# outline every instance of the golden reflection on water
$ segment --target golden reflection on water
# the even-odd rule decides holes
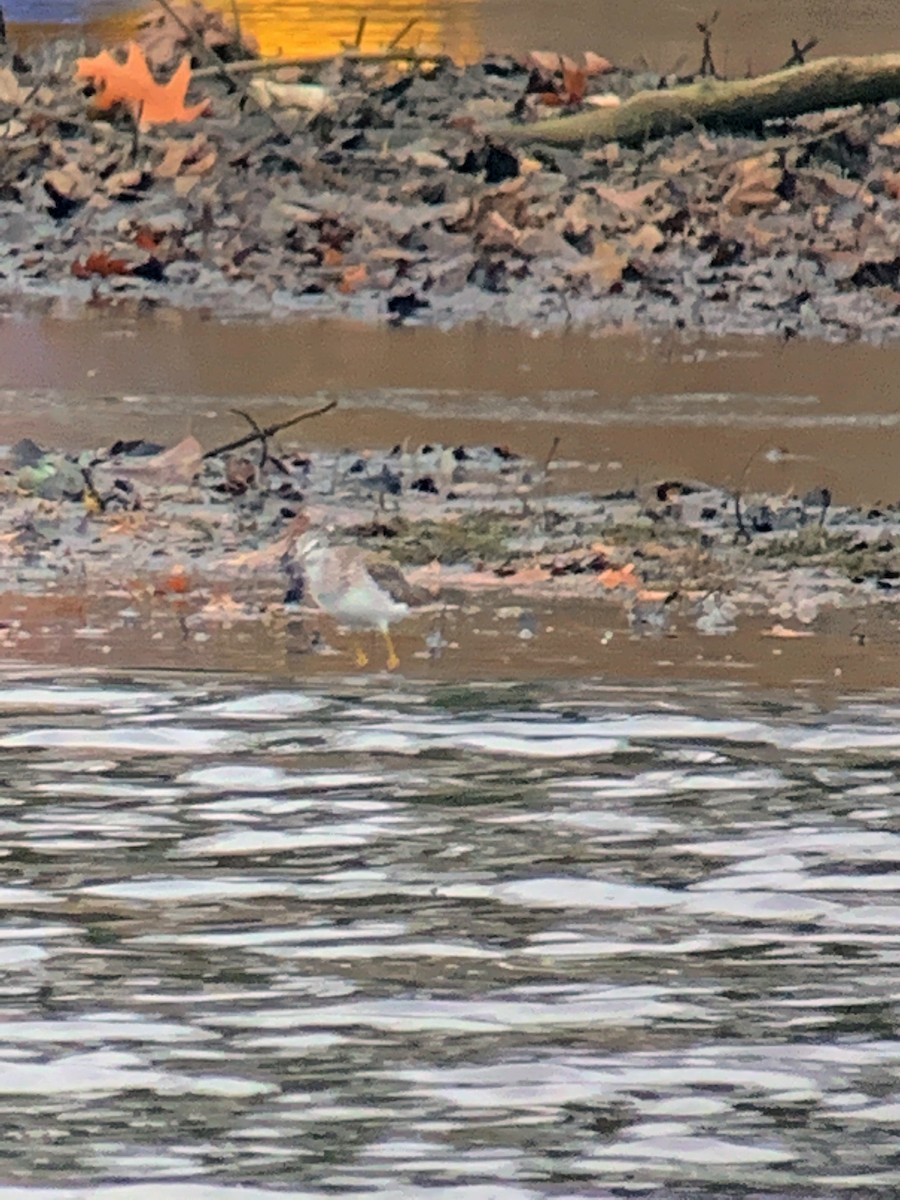
[[[257,37],[263,56],[317,57],[337,53],[344,44],[354,44],[362,17],[366,19],[361,48],[365,53],[384,50],[403,32],[401,45],[430,53],[445,53],[459,61],[475,61],[483,52],[478,19],[479,0],[356,0],[238,0],[242,28]],[[90,16],[84,27],[85,32],[106,45],[126,40],[133,32],[138,15],[148,8],[142,5],[133,9]],[[73,25],[52,25],[44,22],[27,25],[11,24],[10,29],[20,44],[55,35],[73,35]],[[231,4],[222,4],[224,11],[231,17]]]

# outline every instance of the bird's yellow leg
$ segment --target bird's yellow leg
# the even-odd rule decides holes
[[[388,653],[387,660],[387,669],[391,671],[395,670],[400,665],[400,660],[396,653],[394,645],[390,634],[388,630],[384,630],[383,634]]]
[[[361,644],[357,642],[354,647],[356,665],[360,668],[364,668],[368,665],[369,659]]]

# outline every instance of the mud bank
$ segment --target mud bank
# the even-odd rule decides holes
[[[189,651],[192,663],[211,642],[241,661],[238,644],[280,646],[302,670],[347,668],[351,661],[345,635],[308,603],[292,551],[300,515],[327,529],[329,538],[375,552],[402,571],[414,613],[400,630],[401,659],[420,671],[435,663],[472,662],[489,638],[492,673],[518,673],[547,659],[577,675],[641,642],[654,645],[653,660],[696,674],[704,643],[755,645],[765,657],[787,653],[813,673],[833,658],[835,645],[854,662],[868,661],[868,678],[889,681],[900,635],[900,504],[868,509],[834,505],[826,488],[798,496],[738,494],[696,481],[663,480],[638,490],[597,493],[584,486],[589,463],[521,458],[512,447],[400,446],[386,452],[309,452],[268,440],[262,464],[260,442],[208,458],[191,438],[167,449],[140,441],[67,456],[24,441],[9,451],[0,480],[0,637],[7,659],[43,657],[49,644],[62,663],[111,652],[113,645],[143,645],[137,665],[158,665]],[[727,662],[733,652],[717,648],[710,657]]]
[[[76,46],[57,44],[11,63],[7,99],[0,102],[5,155],[0,171],[0,288],[8,305],[191,307],[224,315],[344,314],[369,322],[453,325],[479,318],[522,328],[680,329],[883,342],[898,337],[900,104],[814,114],[738,136],[700,131],[629,147],[615,144],[592,150],[512,146],[490,131],[518,114],[533,116],[539,89],[560,88],[560,80],[510,57],[492,57],[465,68],[441,58],[410,69],[335,59],[313,70],[286,69],[279,82],[319,84],[320,111],[256,110],[213,76],[194,80],[188,99],[211,101],[208,116],[138,134],[129,115],[91,116],[89,89],[73,81]],[[587,95],[622,97],[677,82],[654,74],[618,70],[588,79]]]

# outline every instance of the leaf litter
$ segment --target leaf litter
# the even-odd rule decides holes
[[[897,104],[813,114],[745,133],[689,132],[634,147],[612,144],[593,150],[508,146],[493,130],[509,120],[529,121],[680,82],[647,70],[615,66],[590,50],[576,61],[546,50],[519,59],[497,54],[463,67],[443,57],[337,54],[308,64],[254,61],[255,47],[221,15],[194,1],[167,13],[153,12],[130,45],[80,57],[73,41],[35,47],[0,73],[0,288],[13,295],[103,306],[132,303],[210,307],[227,314],[271,313],[274,308],[402,323],[447,323],[481,316],[523,326],[665,327],[879,339],[897,336],[898,255]],[[130,266],[122,271],[85,269],[92,254]]]

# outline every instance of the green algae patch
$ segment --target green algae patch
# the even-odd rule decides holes
[[[754,550],[755,556],[785,567],[803,567],[818,566],[830,568],[854,580],[874,579],[900,576],[900,546],[890,537],[874,539],[861,538],[856,533],[828,530],[814,527],[801,529],[795,533],[779,536],[757,545]]]
[[[508,515],[489,512],[462,515],[459,520],[445,521],[396,519],[391,526],[391,533],[384,546],[396,562],[402,566],[422,566],[435,561],[445,565],[486,562],[495,563],[504,561],[510,556],[509,541],[516,531]]]

